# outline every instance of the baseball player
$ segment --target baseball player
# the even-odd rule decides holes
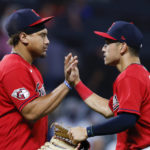
[[[149,118],[150,110],[150,75],[146,68],[141,64],[139,56],[139,51],[142,47],[142,43],[143,35],[139,30],[134,24],[123,21],[115,21],[106,33],[97,31],[94,33],[106,39],[102,50],[104,57],[104,61],[105,65],[109,65],[116,66],[120,73],[115,81],[113,85],[113,96],[108,100],[94,93],[88,88],[84,85],[79,76],[78,68],[76,66],[72,71],[76,75],[75,84],[75,88],[78,93],[87,105],[93,109],[107,118],[113,116],[113,118],[109,119],[105,122],[85,128],[79,127],[71,128],[68,134],[69,134],[70,138],[77,142],[81,141],[93,136],[113,134],[117,133],[117,141],[116,150],[139,150],[147,148],[150,146],[150,116]]]
[[[53,111],[59,104],[65,96],[69,91],[71,87],[69,85],[74,77],[70,76],[66,76],[66,72],[70,66],[65,65],[65,78],[66,80],[50,93],[46,95],[41,74],[38,70],[32,63],[36,58],[46,56],[46,52],[48,47],[49,41],[47,37],[47,30],[44,24],[45,23],[53,18],[51,15],[51,17],[41,18],[34,10],[30,9],[21,9],[16,11],[7,18],[6,25],[6,30],[9,36],[9,42],[12,47],[12,53],[5,56],[0,63],[0,150],[36,150],[42,146],[46,141],[48,125],[47,123],[48,119],[47,115]],[[66,63],[68,64],[69,59],[72,58],[70,63],[75,64],[77,63],[77,59],[70,54],[67,56]]]

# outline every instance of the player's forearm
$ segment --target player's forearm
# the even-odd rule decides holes
[[[101,97],[94,93],[92,95],[87,98],[84,102],[91,108],[95,111],[101,114],[105,117],[108,118],[114,115],[113,114],[113,113],[109,107],[108,102],[109,104],[109,100],[106,99]]]
[[[60,85],[50,93],[44,96],[39,97],[34,100],[26,105],[22,110],[22,113],[24,117],[28,120],[32,121],[37,120],[48,114],[54,110],[60,103],[69,91],[69,88],[63,83]]]
[[[48,114],[54,110],[60,103],[62,101],[69,91],[69,89],[64,83],[60,86],[62,87],[58,87],[53,91],[49,94],[48,95],[49,99],[51,102],[50,103],[50,107],[47,108],[49,109],[46,109],[45,113]]]
[[[139,117],[135,114],[126,113],[122,113],[117,116],[105,121],[105,122],[95,125],[87,127],[87,131],[88,137],[104,135],[108,135],[118,133],[126,130],[127,129],[128,129],[134,126],[135,125],[138,118]]]
[[[108,102],[109,104],[109,100],[106,99],[101,97],[102,96],[99,96],[91,91],[91,90],[84,85],[81,80],[78,80],[78,82],[76,82],[75,87],[76,90],[81,97],[87,105],[93,109],[95,111],[101,114],[105,117],[107,118],[113,116],[113,113],[109,107]]]

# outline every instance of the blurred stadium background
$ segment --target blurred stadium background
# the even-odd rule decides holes
[[[20,8],[33,8],[42,16],[55,16],[55,19],[46,24],[49,32],[48,36],[50,41],[50,44],[48,50],[46,59],[38,59],[35,63],[41,72],[44,78],[46,91],[49,92],[64,80],[64,74],[63,70],[64,60],[64,56],[71,52],[79,57],[79,66],[81,79],[90,89],[104,97],[109,98],[112,94],[112,84],[119,72],[113,67],[104,66],[101,48],[105,42],[100,38],[93,34],[93,30],[105,31],[115,20],[123,20],[135,23],[140,28],[144,35],[144,41],[143,48],[141,52],[141,56],[142,64],[150,71],[150,45],[150,0],[76,0],[0,0],[0,59],[2,59],[4,55],[11,52],[11,47],[7,45],[8,38],[4,29],[4,23],[8,15]],[[69,127],[78,125],[85,126],[105,121],[105,118],[88,108],[83,102],[74,90],[72,90],[69,95],[65,98],[61,104],[49,117],[49,125],[55,121],[59,122]],[[89,139],[92,146],[92,150],[114,150],[116,138],[113,134],[108,136],[104,136],[92,138]],[[51,129],[49,130],[48,140],[52,135]]]

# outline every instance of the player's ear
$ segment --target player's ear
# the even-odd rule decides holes
[[[122,44],[121,42],[120,49],[120,54],[122,55],[127,52],[128,47],[126,43],[124,41]]]
[[[21,32],[19,36],[20,40],[20,42],[26,45],[28,44],[28,40],[27,36],[29,35],[25,34],[27,33]]]

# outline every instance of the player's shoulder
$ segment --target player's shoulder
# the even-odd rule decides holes
[[[139,64],[132,64],[130,65],[120,74],[118,78],[120,79],[118,80],[120,80],[127,77],[136,78],[134,79],[142,80],[147,79],[145,78],[149,77],[149,72],[148,71],[143,65]]]
[[[11,67],[10,70],[12,67],[16,67],[15,68],[22,65],[23,64],[20,58],[21,57],[16,54],[7,54],[9,55],[5,55],[1,61],[0,66],[0,68],[4,66],[7,67],[8,70],[10,66]]]
[[[129,76],[137,77],[141,77],[146,75],[150,73],[148,71],[143,65],[139,64],[131,64],[130,67],[129,65],[125,71],[125,74]]]
[[[0,70],[1,74],[5,74],[10,72],[16,69],[25,69],[28,67],[25,67],[26,65],[22,58],[18,55],[16,54],[7,54],[9,55],[5,55],[1,61],[0,64]]]

